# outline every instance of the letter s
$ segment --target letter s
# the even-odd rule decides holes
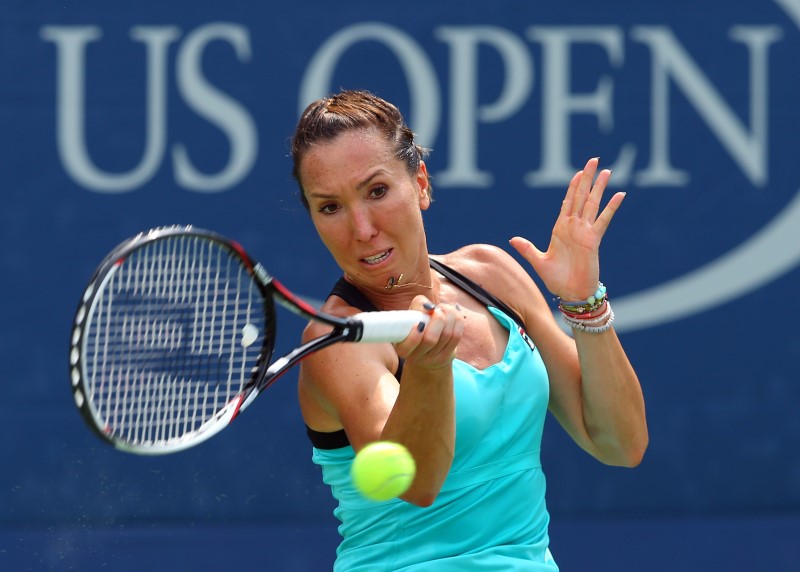
[[[240,61],[248,61],[251,55],[248,29],[238,25],[226,23],[215,23],[203,26],[192,32],[181,45],[177,60],[177,84],[182,97],[193,110],[223,131],[230,142],[230,158],[225,168],[214,175],[202,174],[191,164],[185,145],[175,144],[172,151],[176,182],[187,189],[205,192],[218,192],[234,186],[249,173],[257,156],[257,131],[253,118],[244,106],[209,83],[202,73],[202,57],[205,46],[211,41],[218,39],[227,40],[236,50],[236,54]]]

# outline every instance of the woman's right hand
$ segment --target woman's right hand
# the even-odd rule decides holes
[[[415,327],[403,341],[395,344],[396,351],[400,357],[416,367],[434,370],[442,368],[450,369],[455,358],[458,345],[464,333],[464,318],[461,309],[458,305],[446,304],[435,304],[425,296],[418,296],[411,302],[410,309],[424,312],[430,316],[429,323],[421,329]]]

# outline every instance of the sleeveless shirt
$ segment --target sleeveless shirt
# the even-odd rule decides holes
[[[453,364],[456,417],[455,454],[451,469],[435,502],[429,507],[418,507],[399,499],[382,502],[367,500],[354,488],[349,473],[355,453],[343,432],[331,441],[319,440],[321,434],[308,430],[315,445],[311,460],[321,467],[323,479],[339,504],[333,513],[340,522],[339,531],[342,538],[333,570],[341,572],[433,571],[437,572],[502,571],[558,571],[548,547],[549,516],[545,502],[545,480],[540,461],[540,446],[549,397],[549,383],[541,356],[511,310],[476,284],[432,259],[430,265],[487,305],[489,311],[510,333],[503,360],[482,370],[456,359]],[[348,303],[365,310],[362,302],[345,299]]]

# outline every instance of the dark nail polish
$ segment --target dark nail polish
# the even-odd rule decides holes
[[[428,311],[432,311],[433,310],[436,308],[436,305],[430,302],[426,302],[423,304],[423,308]]]
[[[426,324],[427,323],[420,321],[417,327],[418,332],[422,332],[425,328]]]

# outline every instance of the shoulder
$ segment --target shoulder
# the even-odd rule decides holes
[[[386,392],[376,389],[392,382],[397,385],[393,372],[397,369],[398,357],[391,344],[368,344],[340,343],[315,352],[304,359],[300,364],[297,389],[302,414],[306,425],[314,430],[328,432],[342,429],[346,418],[358,417],[352,412],[362,410],[376,395]],[[319,309],[325,313],[340,317],[346,317],[362,311],[336,296],[330,296]],[[312,320],[306,326],[302,335],[304,343],[320,337],[330,332],[331,326]]]
[[[529,274],[511,254],[499,247],[488,244],[471,244],[448,254],[432,257],[469,278],[499,297],[510,303],[502,294],[516,294],[519,287],[526,290],[532,288],[538,290]]]
[[[494,271],[500,270],[515,271],[515,267],[521,269],[513,256],[501,248],[490,244],[470,244],[448,254],[436,255],[432,257],[457,271],[474,279],[484,275],[489,275]]]
[[[344,318],[354,315],[361,310],[352,306],[337,296],[329,296],[318,309],[325,314],[337,317]],[[310,320],[307,324],[303,332],[303,342],[307,341],[325,334],[331,330],[331,326],[319,321],[314,320]]]
[[[529,330],[543,323],[552,322],[552,315],[543,293],[530,274],[512,254],[497,246],[485,244],[475,244],[466,246],[446,255],[432,257],[472,280],[505,303],[521,317]]]

